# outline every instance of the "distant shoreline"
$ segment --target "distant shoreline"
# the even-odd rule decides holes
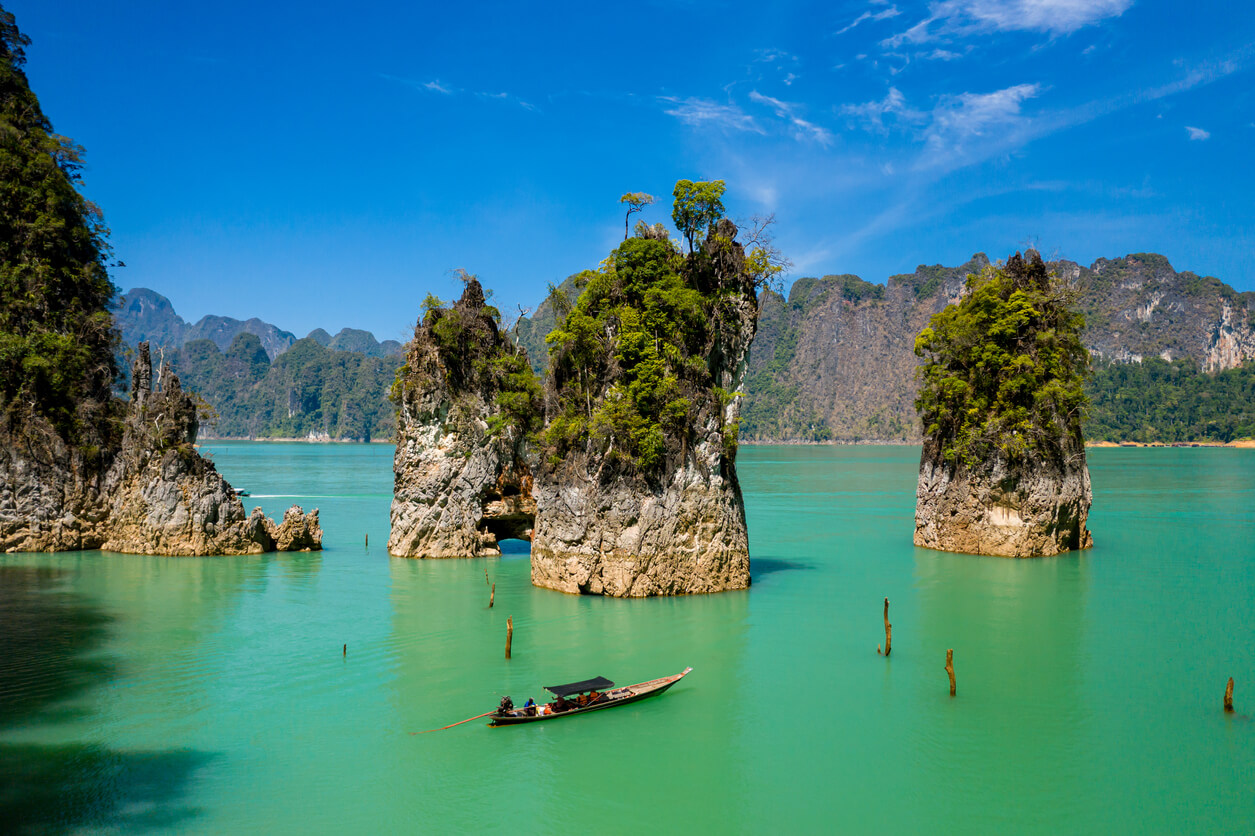
[[[1138,442],[1086,441],[1086,448],[1178,448],[1193,447],[1255,449],[1255,439],[1240,439],[1226,443],[1206,441],[1194,442]],[[346,439],[295,437],[272,437],[258,438],[236,437],[200,437],[197,442],[239,442],[244,441],[272,443],[341,444],[396,444],[394,439],[373,439],[368,442]],[[921,442],[913,442],[898,440],[868,440],[852,441],[846,440],[814,441],[785,440],[781,441],[742,441],[740,446],[919,446]]]
[[[325,444],[395,444],[395,439],[371,439],[368,443],[355,439],[320,438],[298,437],[264,437],[260,438],[240,437],[223,437],[201,436],[197,440],[198,444],[205,442],[237,442],[292,443]]]

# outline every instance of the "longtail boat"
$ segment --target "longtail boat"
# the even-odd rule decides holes
[[[499,708],[491,714],[491,727],[533,722],[570,716],[636,702],[662,693],[691,672],[692,667],[686,667],[681,673],[671,676],[619,688],[610,680],[600,677],[573,683],[544,687],[556,697],[553,702],[516,708],[508,696]]]

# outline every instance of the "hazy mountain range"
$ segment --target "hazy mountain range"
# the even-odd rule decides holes
[[[133,288],[118,298],[115,316],[124,343],[132,346],[146,340],[156,346],[179,348],[196,339],[209,339],[224,352],[238,333],[256,334],[271,361],[286,351],[299,339],[294,334],[257,318],[242,321],[228,317],[207,315],[191,325],[178,315],[168,299],[155,291],[145,288]],[[357,352],[373,357],[400,356],[402,344],[394,340],[378,341],[371,332],[346,327],[333,336],[319,327],[306,336],[325,348]]]
[[[914,340],[931,316],[959,297],[966,275],[990,265],[980,252],[959,267],[923,266],[877,285],[850,274],[796,279],[786,296],[769,290],[762,293],[758,333],[749,358],[741,438],[752,441],[916,441],[921,435],[913,404],[916,391]],[[1240,293],[1218,279],[1175,270],[1162,255],[1140,253],[1114,259],[1100,259],[1088,267],[1060,259],[1050,266],[1073,285],[1087,322],[1085,340],[1095,359],[1093,426],[1114,439],[1134,433],[1154,438],[1154,426],[1172,422],[1176,428],[1166,440],[1187,440],[1199,435],[1232,435],[1255,422],[1255,398],[1246,395],[1255,349],[1255,292]],[[166,298],[148,289],[134,289],[121,297],[116,320],[127,345],[146,339],[166,348],[188,387],[203,394],[220,413],[215,432],[227,436],[304,436],[377,439],[392,431],[392,409],[386,398],[403,347],[395,341],[378,342],[370,332],[344,328],[334,337],[319,328],[302,340],[264,321],[208,316],[191,325],[176,314]],[[558,321],[548,297],[516,325],[515,334],[538,373],[544,374],[547,356],[544,338]],[[1105,371],[1107,364],[1136,364],[1148,360],[1145,374]],[[572,303],[579,294],[571,276],[558,287]],[[1219,379],[1241,365],[1241,380]],[[1201,405],[1189,416],[1184,403]],[[1188,395],[1168,389],[1187,385]]]

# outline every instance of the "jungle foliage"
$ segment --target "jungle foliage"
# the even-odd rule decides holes
[[[659,228],[638,224],[637,233],[611,252],[598,270],[583,274],[574,282],[585,289],[546,339],[549,349],[548,425],[543,435],[552,462],[579,447],[646,475],[656,473],[668,459],[682,454],[693,439],[693,425],[699,416],[719,415],[722,425],[723,406],[736,394],[720,390],[713,375],[710,353],[721,332],[738,322],[737,307],[782,269],[770,246],[754,247],[747,254],[733,239],[737,227],[722,219],[723,182],[676,184],[673,219],[690,246],[686,255]],[[721,426],[728,457],[735,454],[738,426]]]
[[[1177,443],[1198,441],[1227,442],[1244,438],[1255,438],[1255,362],[1212,374],[1203,373],[1192,359],[1179,359],[1171,362],[1156,358],[1148,358],[1139,363],[1114,363],[1097,365],[1086,386],[1090,401],[1085,431],[1087,440]]]
[[[40,416],[62,436],[77,443],[102,432],[112,412],[111,386],[117,370],[113,356],[116,337],[108,305],[116,292],[106,269],[110,251],[101,211],[78,192],[83,148],[54,132],[23,72],[28,39],[18,30],[12,14],[0,8],[0,407],[8,418],[21,423]]]
[[[488,304],[482,286],[474,275],[460,271],[465,290],[457,303],[447,304],[429,295],[423,304],[424,316],[407,351],[406,363],[397,373],[391,396],[399,406],[410,387],[424,387],[440,383],[456,403],[479,397],[489,401],[494,408],[489,430],[496,434],[508,426],[529,437],[535,437],[543,418],[541,389],[524,350],[514,344],[502,330],[500,311]]]
[[[920,369],[921,388],[915,404],[923,420],[925,438],[936,443],[945,462],[972,465],[1000,456],[1012,461],[1034,454],[1058,462],[1067,440],[1079,440],[1086,398],[1082,385],[1088,370],[1088,354],[1080,338],[1084,318],[1074,310],[1076,292],[1049,275],[1037,252],[1030,251],[1027,261],[1017,253],[1003,266],[969,276],[963,300],[940,311],[916,338],[915,353],[926,360]]]
[[[301,339],[271,363],[258,337],[250,333],[239,333],[224,353],[209,339],[192,340],[177,350],[166,350],[165,357],[179,375],[184,388],[202,397],[209,408],[202,418],[207,434],[236,438],[297,438],[325,434],[332,439],[364,440],[391,437],[396,423],[386,395],[395,373],[396,360],[325,348],[312,338]]]

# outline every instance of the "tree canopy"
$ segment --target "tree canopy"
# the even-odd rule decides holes
[[[627,204],[628,208],[625,214],[625,234],[624,239],[626,240],[629,235],[629,224],[631,214],[641,212],[647,206],[652,205],[655,201],[655,197],[644,192],[629,192],[621,196],[620,200],[620,204]]]
[[[584,273],[573,282],[585,288],[548,337],[550,378],[546,408],[549,422],[543,437],[551,456],[557,458],[579,446],[647,476],[681,453],[691,441],[694,422],[723,413],[731,394],[717,387],[709,355],[715,345],[726,351],[742,321],[745,299],[755,300],[756,289],[776,275],[784,265],[764,232],[765,224],[754,228],[755,244],[749,254],[737,240],[737,226],[722,218],[724,183],[678,182],[674,218],[691,245],[687,256],[658,228],[638,223],[637,233],[613,250],[598,270]],[[729,456],[735,452],[737,425],[721,426]],[[563,300],[551,301],[557,312],[567,307]],[[705,244],[694,249],[698,233],[705,235]]]
[[[1030,453],[1053,458],[1063,455],[1065,438],[1079,441],[1086,397],[1081,386],[1088,371],[1088,353],[1080,339],[1083,317],[1074,310],[1075,292],[1048,273],[1038,253],[1030,250],[1027,261],[1017,253],[1004,266],[968,276],[965,297],[936,314],[916,339],[915,353],[925,359],[916,406],[923,421],[925,439],[936,443],[945,462],[973,465],[999,456],[1015,461]]]
[[[674,200],[672,218],[677,229],[685,238],[691,253],[694,249],[696,239],[707,232],[724,216],[725,212],[721,199],[725,191],[725,184],[723,180],[694,182],[689,180],[679,180],[675,185],[673,192]]]
[[[64,137],[54,134],[23,71],[28,40],[18,29],[12,14],[0,8],[0,406],[11,419],[46,418],[63,436],[73,436],[107,411],[116,370],[113,350],[116,338],[108,306],[116,292],[106,269],[110,251],[101,212],[78,192],[83,149]]]

